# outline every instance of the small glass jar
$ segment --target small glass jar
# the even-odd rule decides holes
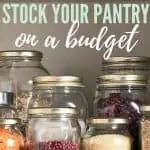
[[[0,51],[0,61],[4,61],[7,64],[8,74],[13,83],[13,92],[15,92],[15,103],[17,110],[17,114],[18,114],[17,118],[20,118],[23,122],[25,121],[26,123],[27,115],[27,110],[29,101],[32,96],[32,91],[31,93],[32,87],[32,77],[37,76],[44,75],[48,75],[48,71],[42,66],[41,61],[42,57],[42,53],[38,51],[33,51],[24,50],[20,51]]]
[[[141,142],[140,140],[141,145],[141,149],[144,150],[149,150],[150,148],[150,132],[149,134],[150,128],[150,105],[143,105],[143,107],[142,105],[140,109],[142,116],[142,117],[140,121],[140,128]]]
[[[99,83],[97,86],[96,94],[94,102],[94,114],[95,116],[108,117],[110,118],[115,117],[121,117],[131,119],[131,125],[129,126],[129,130],[131,134],[135,139],[135,144],[134,142],[135,150],[139,149],[138,148],[139,134],[139,125],[140,113],[139,108],[143,103],[144,105],[147,93],[147,79],[145,76],[139,75],[105,75],[99,77]]]
[[[94,118],[90,118],[88,121],[88,128],[87,132],[84,137],[82,141],[82,149],[85,150],[131,150],[132,148],[132,139],[128,131],[129,121],[126,119],[120,118],[108,119]]]
[[[77,117],[79,112],[75,109],[67,108],[38,108],[40,109],[32,108],[34,109],[29,109],[29,119],[27,133],[27,138],[26,149],[33,150],[79,150],[80,144],[80,126],[79,126]]]
[[[17,126],[17,124],[20,122],[16,119],[0,119],[0,150],[24,150],[24,139],[22,135]]]
[[[108,60],[103,60],[102,65],[102,70],[103,74],[119,74],[117,73],[124,75],[132,74],[139,75],[145,75],[149,76],[150,74],[150,57],[139,56],[135,57],[131,57],[127,56],[129,57],[112,57]]]
[[[78,77],[72,76],[44,76],[42,77],[37,77],[33,78],[33,96],[29,104],[29,108],[76,108],[80,110],[79,119],[82,129],[85,129],[85,122],[87,115],[87,101],[82,91],[83,87],[82,79]],[[85,130],[82,130],[82,134],[84,131]]]

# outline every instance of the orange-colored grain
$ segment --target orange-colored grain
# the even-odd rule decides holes
[[[23,145],[23,141],[21,136],[16,133],[11,131],[12,130],[1,128],[0,129],[0,150],[21,150]]]

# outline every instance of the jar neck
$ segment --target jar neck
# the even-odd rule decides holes
[[[73,120],[77,120],[78,117],[77,116],[69,115],[61,114],[63,115],[58,115],[44,114],[34,114],[27,116],[30,118],[47,118],[56,119],[60,120],[58,119],[62,120],[60,119],[69,120],[67,119]]]
[[[100,125],[90,125],[89,128],[93,129],[91,130],[100,131],[114,131],[127,130],[127,129],[129,125],[127,124],[102,124]]]
[[[70,93],[81,93],[82,91],[82,87],[78,87],[66,86],[34,86],[33,89],[33,91],[36,90],[34,91],[39,90],[48,90],[49,92],[56,93],[60,93],[58,92],[63,93],[67,93],[65,94]]]
[[[23,67],[30,66],[31,67],[38,66],[36,67],[41,66],[41,59],[37,59],[33,58],[34,59],[30,58],[15,58],[17,59],[14,58],[10,59],[5,59],[0,61],[0,65],[2,61],[3,62],[4,61],[6,65],[7,63],[7,66],[12,67],[12,66],[15,67]]]
[[[97,87],[99,90],[106,91],[110,91],[108,90],[112,91],[112,90],[116,91],[114,90],[119,91],[125,91],[123,90],[128,91],[138,90],[143,91],[147,91],[148,89],[147,85],[140,85],[132,86],[134,85],[120,86],[103,86],[103,87],[98,85]]]
[[[9,129],[13,128],[17,125],[15,124],[10,124],[12,125],[8,124],[7,125],[5,124],[0,124],[0,128]]]

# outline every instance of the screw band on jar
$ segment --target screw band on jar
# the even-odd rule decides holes
[[[18,119],[0,119],[0,125],[10,125],[19,124],[20,122],[20,120]]]
[[[101,87],[102,86],[109,86],[107,87],[111,86],[130,85],[134,85],[132,86],[136,85],[143,86],[141,85],[145,86],[147,85],[148,79],[146,76],[142,75],[103,75],[97,78],[97,83],[99,83]]]
[[[87,122],[89,123],[87,124],[128,124],[131,122],[127,119],[123,118],[110,118],[106,119],[105,117],[105,119],[101,118],[95,118],[97,117],[93,118],[89,118]]]
[[[28,114],[31,115],[41,115],[45,114],[50,115],[54,115],[59,116],[60,115],[73,116],[77,116],[79,113],[78,109],[68,108],[32,108],[28,110]]]
[[[13,58],[17,59],[18,57],[18,59],[25,58],[32,58],[33,59],[34,58],[41,59],[43,56],[41,52],[39,51],[25,50],[21,50],[23,51],[0,51],[0,59],[13,59]]]
[[[71,86],[84,87],[83,84],[83,82],[81,78],[80,77],[72,76],[38,76],[40,77],[35,77],[33,78],[33,82],[34,86]]]
[[[103,60],[102,64],[104,65],[107,64],[112,64],[123,63],[134,62],[132,63],[136,62],[134,63],[140,63],[149,62],[150,64],[150,57],[146,57],[142,56],[144,57],[139,56],[135,57],[131,57],[127,56],[129,57],[112,57],[108,60]]]
[[[150,117],[150,105],[142,105],[140,108],[141,114],[145,115],[149,115]]]

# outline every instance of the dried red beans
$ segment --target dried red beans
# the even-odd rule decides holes
[[[67,140],[64,140],[60,141],[52,141],[42,142],[38,143],[38,150],[78,150],[78,144],[73,143],[72,141]]]

